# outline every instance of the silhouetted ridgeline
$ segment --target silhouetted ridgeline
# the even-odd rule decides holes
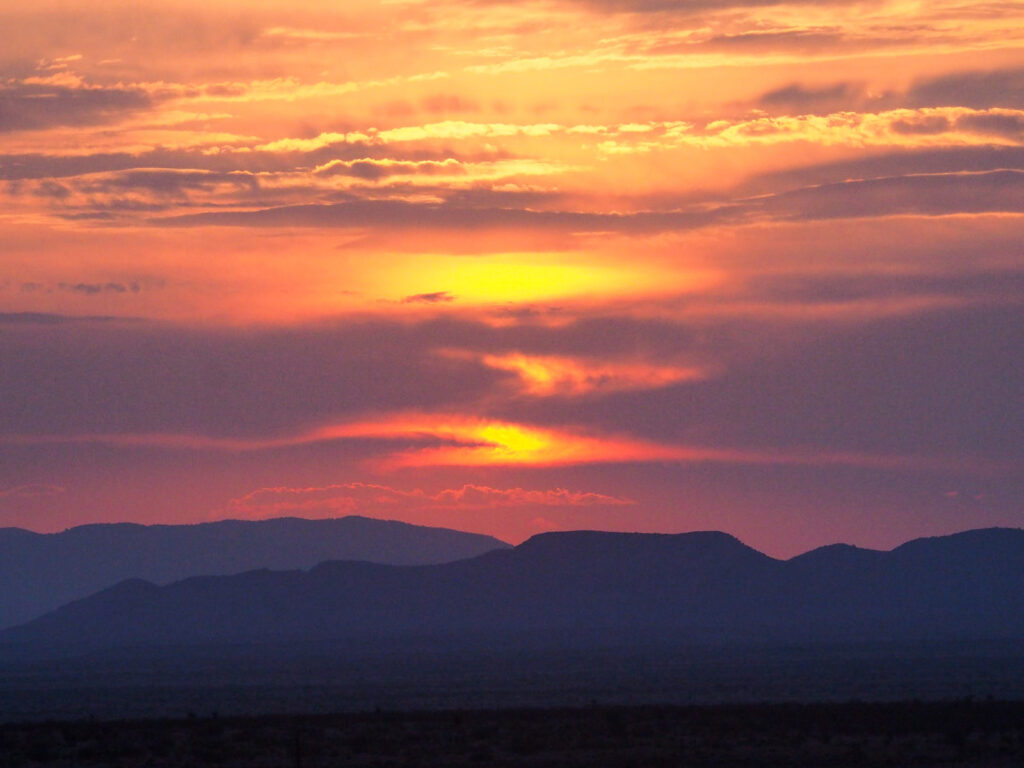
[[[442,563],[471,557],[508,545],[492,537],[438,528],[354,516],[323,520],[287,518],[258,521],[231,520],[198,525],[162,525],[110,524],[78,526],[57,534],[39,534],[16,528],[0,528],[0,628],[22,623],[67,603],[133,577],[157,583],[171,583],[191,576],[229,574],[260,568],[284,569],[309,568],[325,560],[357,560],[404,565]]]
[[[773,643],[898,642],[1024,638],[1024,529],[988,529],[911,542],[887,553],[842,546],[825,547],[787,561],[774,560],[719,532],[668,535],[579,532],[541,534],[518,546],[443,565],[400,567],[357,562],[325,562],[307,571],[256,571],[230,576],[192,578],[162,587],[135,579],[66,606],[28,624],[0,633],[0,642],[11,647],[43,646],[64,651],[175,643],[341,641],[372,643],[418,638],[444,638],[449,649],[488,638],[520,638],[572,644]]]

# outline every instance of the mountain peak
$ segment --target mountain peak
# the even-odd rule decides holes
[[[145,525],[134,523],[90,524],[71,528],[59,533],[37,534],[19,529],[4,529],[0,542],[0,628],[29,620],[72,600],[83,597],[133,577],[164,585],[190,576],[234,574],[261,568],[279,570],[308,569],[325,560],[358,560],[399,565],[427,565],[464,559],[510,546],[491,536],[356,516],[326,519],[278,518],[257,521],[229,520],[186,525]]]

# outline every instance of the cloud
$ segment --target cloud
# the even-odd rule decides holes
[[[420,203],[392,200],[354,200],[342,203],[286,206],[256,210],[189,214],[149,220],[156,226],[314,227],[329,228],[386,227],[390,229],[484,230],[525,228],[566,232],[601,232],[646,233],[689,230],[724,224],[738,224],[765,219],[806,220],[907,215],[935,216],[962,213],[1024,213],[1024,171],[1009,169],[979,172],[941,173],[843,181],[779,192],[761,198],[743,199],[673,211],[644,211],[633,213],[597,213],[563,210],[468,206],[449,203]]]
[[[971,131],[983,134],[987,133],[1017,140],[1024,138],[1024,113],[1002,113],[994,111],[986,114],[963,115],[956,120],[956,127],[961,130]]]
[[[780,51],[809,53],[826,52],[833,53],[849,40],[841,31],[834,29],[798,29],[796,30],[760,30],[735,34],[714,35],[701,43],[699,47],[710,50],[738,51],[764,53]],[[876,45],[882,41],[875,40]]]
[[[93,316],[65,315],[53,313],[27,312],[0,313],[0,324],[21,325],[31,326],[36,325],[87,324],[98,323],[136,323],[138,319],[115,316]]]
[[[1015,351],[1024,345],[1019,307],[1024,299],[1024,277],[1019,269],[986,267],[985,259],[1017,254],[1019,238],[974,241],[976,230],[967,229],[958,240],[936,233],[934,250],[907,256],[932,265],[910,273],[906,263],[876,262],[873,276],[851,277],[842,253],[819,250],[816,269],[773,266],[770,253],[757,273],[695,311],[653,318],[609,314],[561,318],[558,324],[519,322],[498,326],[455,316],[385,321],[348,320],[289,328],[213,329],[29,315],[1,316],[0,433],[6,446],[95,445],[233,454],[311,450],[316,446],[357,466],[362,459],[399,467],[448,466],[579,466],[626,462],[861,466],[896,471],[973,471],[1023,460],[1024,413],[1017,386],[1024,374]],[[849,234],[834,234],[858,261],[874,241]],[[851,309],[836,319],[816,307],[845,301]],[[902,243],[908,227],[893,227],[882,233]],[[544,369],[538,377],[517,369],[519,360]],[[873,310],[879,302],[903,306],[898,314]],[[690,367],[710,375],[684,375]]]
[[[284,487],[262,488],[230,501],[226,510],[228,514],[251,518],[262,518],[289,515],[314,516],[334,516],[356,514],[374,517],[398,517],[420,512],[511,510],[562,507],[626,506],[635,504],[634,500],[590,492],[578,492],[560,488],[541,490],[514,488],[502,489],[469,484],[431,494],[418,489],[407,491],[383,485],[356,482],[344,484],[315,487]]]
[[[993,143],[990,129],[980,130],[969,121],[960,122],[966,118],[991,117],[1011,118],[1024,115],[1024,111],[999,109],[977,110],[965,107],[936,107],[915,109],[898,108],[875,112],[857,112],[845,111],[827,114],[804,114],[715,121],[708,124],[702,133],[687,129],[668,130],[660,143],[720,148],[804,142],[826,145],[845,145],[865,147],[900,147],[907,149]]]
[[[0,432],[47,434],[118,433],[192,433],[230,437],[268,436],[300,432],[316,424],[370,411],[400,408],[438,408],[454,402],[475,402],[502,376],[474,361],[438,357],[432,350],[438,340],[461,342],[482,329],[450,323],[407,324],[400,321],[348,320],[319,325],[232,332],[112,320],[103,322],[46,313],[7,313],[0,321],[8,330],[0,336],[3,397],[0,401]],[[34,326],[59,326],[60,332],[41,341]]]
[[[151,108],[155,104],[152,96],[144,90],[127,86],[85,86],[77,79],[56,77],[36,78],[20,81],[0,83],[0,132],[39,130],[60,126],[83,126],[112,122],[139,111]]]
[[[170,196],[180,196],[188,190],[210,190],[218,185],[228,185],[233,188],[256,192],[260,186],[259,177],[255,174],[243,171],[218,172],[202,169],[167,169],[135,168],[130,170],[85,178],[79,184],[79,188],[88,193],[107,193],[141,189],[161,195]]]
[[[801,114],[812,112],[831,111],[840,106],[848,106],[861,98],[862,90],[860,86],[847,82],[837,82],[832,84],[816,86],[806,86],[800,83],[791,83],[764,93],[757,99],[757,103],[764,108],[774,110],[787,110]]]
[[[836,323],[815,330],[801,341],[794,341],[792,325],[755,320],[733,329],[779,346],[738,355],[713,379],[689,381],[656,390],[609,393],[597,408],[553,398],[522,401],[494,413],[541,423],[584,420],[597,432],[627,432],[659,444],[699,435],[704,445],[744,447],[754,452],[775,450],[777,456],[818,450],[823,460],[830,452],[911,457],[945,457],[946,472],[957,467],[981,469],[987,460],[1005,467],[1024,467],[1024,402],[1018,385],[1024,375],[1024,358],[1014,352],[1024,344],[1023,277],[1019,269],[1005,281],[1016,280],[1017,294],[980,305],[946,306],[852,324]],[[827,288],[825,275],[817,278],[816,284],[782,276],[765,291],[797,291],[824,296],[845,290],[846,275],[838,273]],[[954,246],[949,255],[954,262],[977,258]],[[953,272],[947,281],[970,286],[971,277]],[[882,275],[872,293],[883,291],[886,278]],[[998,285],[999,275],[993,274],[987,282]]]
[[[998,146],[967,146],[914,149],[909,151],[886,151],[853,159],[799,166],[757,175],[745,182],[740,191],[755,195],[779,191],[786,188],[814,186],[851,180],[945,173],[998,171],[1007,169],[1024,170],[1024,147]]]
[[[396,175],[460,175],[466,172],[465,166],[460,162],[452,158],[439,161],[432,160],[416,161],[404,161],[385,159],[380,160],[367,158],[361,158],[354,160],[333,160],[314,169],[314,174],[321,176],[349,176],[369,180],[373,180]]]
[[[404,297],[401,301],[406,304],[413,303],[435,304],[440,303],[449,303],[454,301],[456,297],[445,291],[425,293],[416,294]]]
[[[805,220],[835,218],[873,217],[899,215],[945,215],[961,213],[1024,213],[1024,170],[1000,170],[995,171],[928,174],[859,180],[829,184],[781,193],[763,200],[760,207],[770,214],[784,218]]]
[[[439,93],[422,98],[419,103],[423,109],[432,114],[466,113],[480,111],[480,106],[476,101],[455,93]]]
[[[571,465],[679,460],[683,456],[676,447],[656,444],[622,435],[590,434],[584,431],[486,419],[455,413],[412,413],[389,414],[370,421],[356,422],[323,428],[317,435],[321,437],[395,439],[407,441],[417,438],[429,438],[426,443],[393,451],[383,460],[382,467],[389,468],[455,466],[538,466],[547,467]]]
[[[66,490],[64,487],[52,484],[28,484],[7,488],[0,488],[0,499],[30,498],[47,497],[55,496],[64,494]]]
[[[397,412],[374,420],[325,426],[303,434],[266,439],[222,438],[179,433],[161,434],[0,435],[0,445],[20,447],[47,445],[101,445],[115,448],[238,453],[286,449],[349,440],[381,440],[392,445],[367,466],[384,471],[414,468],[462,467],[522,467],[547,468],[610,464],[719,464],[745,466],[848,467],[886,472],[934,473],[942,475],[1013,476],[1020,473],[1024,460],[1017,457],[1007,460],[978,456],[878,452],[797,447],[731,447],[651,441],[620,434],[606,434],[567,428],[554,429],[529,424],[480,419],[459,414]]]
[[[919,80],[912,85],[907,95],[908,102],[913,106],[923,107],[936,106],[959,106],[980,109],[999,107],[1014,109],[1024,108],[1024,68],[1009,68],[981,71],[963,71]]]
[[[55,152],[51,154],[41,152],[0,154],[0,179],[10,180],[65,177],[116,171],[139,171],[128,179],[145,179],[146,175],[163,169],[182,173],[177,181],[204,183],[217,180],[215,176],[205,179],[198,175],[202,172],[228,174],[284,173],[305,170],[310,166],[322,166],[334,160],[386,160],[414,162],[428,160],[443,162],[452,158],[461,162],[490,161],[503,157],[500,153],[488,152],[451,158],[450,154],[421,148],[411,148],[407,151],[356,143],[315,148],[311,151],[277,152],[252,151],[240,152],[207,152],[205,147],[176,149],[158,148],[133,153],[101,151],[85,154]],[[224,180],[241,181],[240,177],[229,177]]]
[[[624,390],[653,389],[707,376],[707,371],[697,367],[655,365],[642,361],[614,361],[554,356],[526,355],[518,352],[510,354],[487,354],[480,359],[489,367],[514,373],[517,378],[517,388],[525,394],[532,396],[557,396],[576,397],[596,393]]]
[[[881,301],[898,297],[904,300],[945,298],[950,304],[961,305],[975,299],[980,303],[1009,305],[1018,301],[1024,301],[1024,272],[1011,269],[994,269],[977,273],[968,272],[932,273],[920,271],[872,271],[865,269],[860,274],[808,273],[768,274],[754,276],[744,281],[751,296],[769,296],[776,301],[804,305]]]
[[[214,212],[166,217],[149,221],[152,225],[177,227],[186,226],[355,227],[376,227],[430,229],[459,229],[526,228],[571,231],[661,231],[671,229],[683,229],[706,225],[725,218],[723,210],[703,210],[671,212],[646,212],[633,214],[589,213],[574,211],[540,211],[527,209],[474,207],[433,203],[417,203],[394,200],[356,200],[344,203],[299,205],[248,211]]]
[[[563,0],[567,3],[585,7],[592,10],[611,13],[651,14],[680,11],[689,14],[712,10],[749,9],[784,4],[783,0]],[[852,0],[824,0],[827,5],[847,5]],[[511,0],[477,0],[490,4],[506,4]],[[810,0],[804,0],[805,4],[810,4]]]
[[[291,43],[327,43],[366,37],[368,33],[354,32],[349,31],[344,32],[314,29],[307,29],[279,26],[262,29],[260,36],[266,39],[276,41],[283,41]]]
[[[134,281],[126,284],[118,282],[94,283],[87,283],[81,282],[72,284],[63,282],[56,284],[59,290],[71,292],[90,296],[94,296],[100,294],[112,294],[138,293],[141,289],[139,283]]]

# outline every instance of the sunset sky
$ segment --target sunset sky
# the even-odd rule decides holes
[[[220,519],[359,514],[489,533],[515,543],[543,530],[588,528],[671,532],[716,529],[779,557],[837,541],[887,548],[914,537],[995,525],[1024,527],[1024,2],[689,0],[352,0],[348,2],[257,0],[0,0],[0,524],[46,532],[90,522],[186,523]]]

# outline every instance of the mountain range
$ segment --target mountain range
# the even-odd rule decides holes
[[[193,577],[163,587],[135,578],[0,634],[0,643],[12,648],[43,644],[66,650],[205,643],[384,642],[415,643],[431,637],[453,650],[469,643],[500,643],[516,636],[557,643],[801,643],[970,641],[976,639],[1024,639],[1024,529],[986,529],[909,542],[888,552],[837,544],[787,560],[772,559],[724,533],[638,534],[578,531],[540,534],[513,548],[496,549],[471,558],[438,565],[400,566],[348,561],[326,561],[308,570],[259,570],[228,576]]]
[[[355,560],[398,565],[434,564],[469,558],[494,549],[506,548],[510,545],[489,536],[355,516],[321,520],[282,518],[259,521],[230,520],[192,525],[95,524],[71,528],[59,533],[41,534],[18,528],[0,528],[0,629],[33,619],[70,601],[84,597],[132,577],[159,584],[168,584],[191,576],[233,574],[260,568],[281,570],[310,568],[325,560]]]

